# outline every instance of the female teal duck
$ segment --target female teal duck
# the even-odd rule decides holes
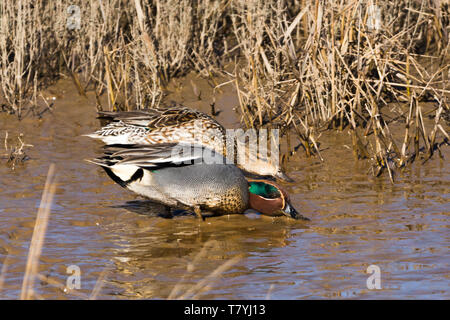
[[[121,186],[161,204],[171,207],[194,211],[198,216],[203,218],[207,216],[244,213],[248,209],[253,209],[270,216],[286,216],[296,219],[309,220],[299,214],[290,203],[288,194],[279,186],[271,181],[247,179],[241,170],[232,164],[227,164],[223,155],[203,146],[187,144],[161,143],[149,145],[113,145],[105,146],[105,156],[89,161],[102,167],[111,178]]]
[[[104,119],[111,122],[99,130],[91,134],[85,135],[93,138],[102,140],[106,145],[117,144],[145,144],[168,143],[190,143],[203,145],[227,157],[226,138],[226,129],[211,117],[205,113],[182,106],[177,105],[167,108],[151,109],[123,112],[99,112],[99,118]],[[278,165],[258,155],[249,154],[248,149],[245,150],[248,161],[238,164],[239,167],[247,172],[261,176],[271,176],[287,181],[292,181],[281,169]]]

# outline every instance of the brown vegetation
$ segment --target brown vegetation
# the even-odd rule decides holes
[[[444,143],[448,143],[448,136],[440,120],[449,113],[449,1],[430,0],[372,1],[348,0],[311,1],[307,0],[264,1],[224,0],[191,0],[173,1],[111,0],[98,2],[66,1],[16,1],[4,0],[0,9],[0,103],[3,109],[21,117],[26,112],[35,112],[39,87],[46,85],[63,73],[71,76],[80,93],[84,95],[87,90],[95,90],[98,97],[107,93],[108,106],[98,106],[102,109],[124,110],[157,107],[164,100],[164,89],[170,80],[192,70],[209,79],[216,88],[233,83],[239,96],[241,118],[246,127],[279,127],[288,138],[294,133],[306,154],[321,157],[317,138],[324,129],[350,130],[355,157],[372,159],[375,175],[387,170],[392,180],[394,169],[405,165],[421,155],[427,160]],[[405,123],[404,141],[400,143],[392,137],[389,126],[400,121]],[[425,102],[428,114],[434,113],[435,126],[428,135],[423,122]],[[393,115],[388,111],[393,103],[400,104],[400,111]],[[228,81],[218,83],[224,76]]]
[[[8,146],[8,133],[6,130],[4,141],[4,152],[0,154],[0,159],[6,159],[6,163],[14,170],[17,165],[22,163],[29,159],[29,158],[24,149],[28,147],[33,147],[33,145],[28,144],[24,143],[23,139],[23,135],[21,134],[17,137],[18,143],[14,146]]]

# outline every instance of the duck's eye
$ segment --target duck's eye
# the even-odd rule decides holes
[[[262,182],[250,182],[250,184],[249,191],[254,194],[258,195],[265,198],[272,199],[280,198],[281,194],[279,190],[274,186],[270,184]]]

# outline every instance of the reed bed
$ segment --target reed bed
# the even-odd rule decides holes
[[[399,1],[395,2],[367,1],[301,1],[292,3],[282,2],[234,2],[232,18],[234,31],[243,54],[240,64],[233,75],[240,100],[242,117],[248,127],[271,125],[280,126],[289,141],[289,129],[293,130],[308,156],[315,154],[321,159],[316,136],[325,130],[350,130],[354,153],[357,158],[367,158],[372,162],[374,176],[386,171],[393,182],[394,169],[402,167],[418,158],[429,159],[442,144],[448,144],[448,136],[440,122],[440,116],[449,111],[448,98],[450,92],[448,82],[449,66],[448,17],[449,10],[448,3],[433,1]],[[426,134],[423,118],[423,111],[425,101],[434,104],[435,124],[431,134]],[[405,138],[401,148],[390,132],[389,125],[400,120],[405,121]],[[389,106],[396,103],[407,107],[393,119],[389,114]],[[435,69],[430,70],[430,60]],[[410,146],[414,139],[414,151]],[[436,140],[437,131],[441,137]]]
[[[211,0],[153,1],[131,0],[34,2],[5,0],[0,6],[0,104],[3,110],[22,116],[35,110],[39,90],[62,75],[71,76],[81,95],[92,89],[96,92],[99,109],[122,110],[157,107],[164,101],[165,89],[170,80],[193,70],[208,80],[217,89],[231,83],[237,92],[242,123],[248,128],[279,128],[288,142],[288,155],[300,148],[308,155],[321,158],[319,139],[321,132],[328,130],[349,131],[352,138],[353,152],[357,158],[366,158],[373,162],[375,176],[387,171],[392,180],[392,172],[419,157],[427,159],[449,141],[445,128],[449,112],[449,2],[434,0],[367,1],[357,0],[289,0],[277,1]],[[394,140],[389,127],[400,121],[404,122],[404,142]],[[424,113],[430,114],[430,104],[436,123],[427,136],[423,120]],[[402,111],[393,117],[389,110],[397,103]],[[107,103],[102,105],[101,95],[107,95]],[[290,145],[293,137],[298,140],[298,145]],[[225,77],[226,82],[217,83]]]

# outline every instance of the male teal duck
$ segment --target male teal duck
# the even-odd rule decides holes
[[[203,145],[227,157],[226,138],[226,129],[214,119],[205,113],[179,105],[170,107],[123,112],[100,112],[98,117],[111,122],[99,130],[86,136],[102,140],[106,145],[119,144],[145,144],[168,143],[190,143]],[[270,176],[292,182],[292,179],[287,176],[278,165],[259,155],[252,155],[245,149],[248,161],[236,164],[246,172],[260,176]]]
[[[203,146],[189,144],[162,143],[149,145],[105,145],[105,156],[88,161],[101,166],[112,179],[121,186],[151,200],[169,207],[193,211],[200,217],[229,214],[242,214],[248,209],[253,209],[263,214],[271,216],[286,216],[296,219],[309,220],[298,213],[290,203],[288,193],[272,181],[265,180],[247,179],[241,170],[233,164],[227,164],[225,158],[220,154]]]

